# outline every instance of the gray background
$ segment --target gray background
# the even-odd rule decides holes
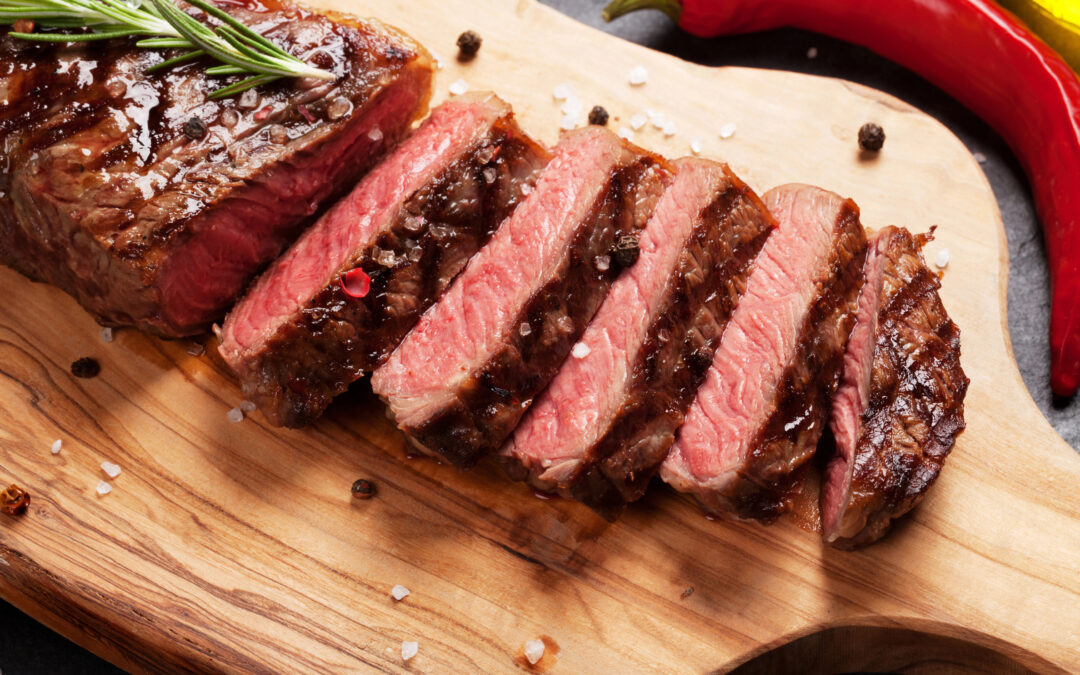
[[[860,48],[804,32],[789,30],[733,38],[697,39],[676,30],[664,16],[655,12],[641,12],[605,26],[599,16],[604,0],[541,0],[565,13],[602,30],[694,62],[716,66],[731,65],[788,70],[847,79],[886,91],[933,115],[951,129],[973,152],[980,152],[988,159],[982,166],[994,190],[1006,227],[1010,252],[1009,323],[1013,346],[1022,375],[1034,399],[1057,430],[1075,448],[1080,449],[1080,420],[1076,402],[1054,401],[1049,390],[1049,354],[1047,342],[1049,295],[1043,244],[1026,180],[1014,156],[987,125],[937,89],[901,67]],[[5,675],[21,673],[111,673],[117,670],[43,627],[0,601],[0,667]],[[448,28],[446,45],[429,45],[438,52],[450,55],[459,28]],[[819,50],[816,59],[806,58],[810,46]],[[966,359],[978,358],[968,353]]]

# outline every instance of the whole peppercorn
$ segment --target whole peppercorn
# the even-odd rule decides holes
[[[638,235],[634,234],[628,234],[620,237],[617,241],[614,248],[613,255],[617,263],[622,267],[628,267],[633,265],[637,260],[640,254],[639,241]]]
[[[456,43],[459,50],[458,59],[465,61],[470,60],[475,57],[480,48],[482,43],[482,39],[475,31],[467,30],[458,37]]]
[[[205,122],[198,117],[192,117],[185,122],[184,127],[184,133],[189,139],[196,140],[204,138],[207,133],[207,128]]]
[[[609,120],[609,114],[604,107],[597,105],[592,108],[588,117],[588,122],[590,125],[605,126]]]
[[[92,378],[97,376],[100,372],[100,365],[98,361],[91,357],[82,357],[73,362],[70,368],[71,372],[75,377],[82,378]]]
[[[30,503],[30,494],[13,483],[9,487],[0,492],[0,509],[6,514],[14,516],[22,515],[26,510]]]
[[[358,479],[352,485],[351,490],[353,497],[359,499],[370,499],[375,495],[376,491],[375,484],[367,479]]]
[[[860,148],[865,151],[872,152],[879,152],[883,146],[885,139],[885,134],[883,130],[879,125],[872,123],[867,123],[860,128],[858,134],[858,140]]]

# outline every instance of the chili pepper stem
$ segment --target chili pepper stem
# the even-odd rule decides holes
[[[680,0],[612,0],[604,9],[602,15],[605,21],[611,21],[625,14],[642,9],[655,9],[664,13],[678,24],[682,11],[682,6]]]

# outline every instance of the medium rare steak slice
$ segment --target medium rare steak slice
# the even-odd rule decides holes
[[[677,177],[661,197],[640,239],[640,258],[614,285],[579,342],[589,350],[583,357],[567,359],[553,381],[535,403],[500,454],[510,474],[544,490],[579,499],[612,520],[627,502],[640,498],[674,439],[674,434],[705,375],[725,327],[745,287],[746,275],[775,224],[761,200],[725,166],[697,158],[676,161]]]
[[[707,376],[661,469],[662,479],[682,491],[694,494],[708,511],[737,518],[774,519],[788,507],[799,478],[798,469],[812,456],[827,421],[829,402],[838,385],[846,342],[854,324],[867,244],[856,204],[832,193],[808,186],[790,185],[770,190],[763,199],[780,225],[767,240],[748,279],[745,292],[729,322]]]
[[[333,82],[285,79],[218,102],[206,96],[232,79],[205,75],[207,62],[197,61],[156,74],[145,71],[171,54],[135,48],[130,41],[54,46],[0,38],[0,157],[0,259],[30,277],[60,286],[107,325],[134,325],[162,336],[193,335],[220,318],[258,271],[294,239],[317,209],[352,183],[402,137],[428,104],[432,74],[430,56],[408,38],[379,24],[342,17],[330,18],[271,1],[257,11],[230,2],[229,11],[297,56],[340,76]]]
[[[886,227],[872,239],[865,268],[867,281],[860,297],[858,319],[845,355],[843,379],[833,404],[830,424],[837,449],[826,468],[820,497],[824,540],[838,547],[849,548],[873,542],[886,532],[892,520],[911,510],[935,480],[958,435],[964,428],[963,402],[969,382],[960,365],[959,329],[949,318],[938,296],[939,277],[928,269],[920,252],[930,235],[913,236],[904,228]]]
[[[458,466],[467,466],[501,446],[527,408],[552,378],[598,308],[618,270],[611,252],[619,237],[642,229],[671,173],[665,160],[624,142],[604,128],[590,127],[565,134],[532,192],[380,368],[372,375],[372,389],[386,400],[397,423],[423,451],[444,456]]]
[[[424,124],[331,209],[267,270],[227,319],[223,328],[220,352],[239,377],[246,397],[259,405],[270,422],[296,427],[313,421],[352,382],[381,363],[515,207],[549,157],[547,151],[528,138],[514,123],[511,108],[492,94],[470,94],[439,106]]]

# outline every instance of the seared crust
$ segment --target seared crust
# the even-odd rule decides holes
[[[430,94],[431,60],[420,46],[379,24],[341,17],[339,23],[289,4],[267,2],[258,10],[230,5],[229,10],[286,48],[339,75],[334,83],[285,79],[259,88],[254,105],[242,105],[240,95],[213,102],[206,94],[233,79],[206,76],[204,62],[194,62],[158,74],[145,71],[170,53],[134,48],[128,39],[87,46],[37,44],[0,37],[0,85],[10,103],[0,107],[0,142],[5,170],[0,172],[0,260],[32,278],[52,283],[69,292],[106,325],[133,325],[164,336],[193,334],[219,319],[250,278],[303,229],[308,217],[392,147],[426,108]],[[197,116],[207,133],[187,137],[184,124]],[[235,259],[216,260],[214,251],[227,249],[235,232]],[[187,256],[209,237],[216,242],[206,256]],[[382,141],[372,142],[366,132],[378,123]],[[207,262],[217,266],[212,275],[205,274]]]
[[[775,224],[759,197],[725,166],[725,178],[711,203],[705,207],[668,283],[664,302],[635,361],[624,404],[613,419],[607,431],[589,451],[582,467],[569,482],[568,494],[613,520],[627,503],[641,497],[674,440],[674,435],[706,374],[722,333],[745,287],[747,273]]]
[[[398,343],[510,214],[535,181],[536,175],[548,158],[548,152],[520,130],[509,112],[493,126],[492,131],[403,204],[392,226],[352,259],[292,320],[280,327],[244,368],[242,380],[245,397],[255,402],[272,423],[293,427],[305,426],[318,417],[334,397],[344,392],[352,382],[381,364]],[[363,269],[371,279],[370,292],[363,298],[350,297],[342,289],[339,275],[355,268]],[[388,267],[376,260],[375,249],[394,254],[394,263]]]
[[[627,147],[633,156],[613,171],[602,194],[587,217],[577,226],[574,238],[551,281],[534,293],[511,326],[527,323],[531,329],[526,336],[512,330],[501,349],[455,390],[453,401],[418,425],[402,428],[421,449],[444,457],[459,467],[469,467],[481,457],[497,450],[516,426],[525,411],[554,375],[598,308],[618,273],[617,264],[600,271],[594,263],[597,257],[609,254],[618,237],[641,230],[671,172],[665,160],[656,155]]]
[[[960,330],[950,319],[938,295],[939,277],[928,269],[920,252],[929,235],[912,236],[906,229],[889,226],[878,233],[878,251],[885,256],[881,299],[874,345],[868,405],[861,418],[862,428],[853,458],[854,466],[850,491],[833,544],[840,548],[853,548],[878,540],[888,529],[892,520],[908,512],[917,504],[937,477],[958,435],[965,427],[963,402],[969,382],[960,365]]]
[[[818,442],[827,423],[831,400],[839,384],[847,341],[855,322],[867,247],[865,233],[860,223],[858,206],[850,199],[844,201],[835,229],[838,234],[828,266],[829,277],[803,322],[796,354],[787,367],[777,391],[777,398],[773,412],[753,443],[751,453],[723,494],[716,494],[717,503],[705,506],[736,517],[771,522],[789,508],[801,476],[800,468],[814,455]]]

